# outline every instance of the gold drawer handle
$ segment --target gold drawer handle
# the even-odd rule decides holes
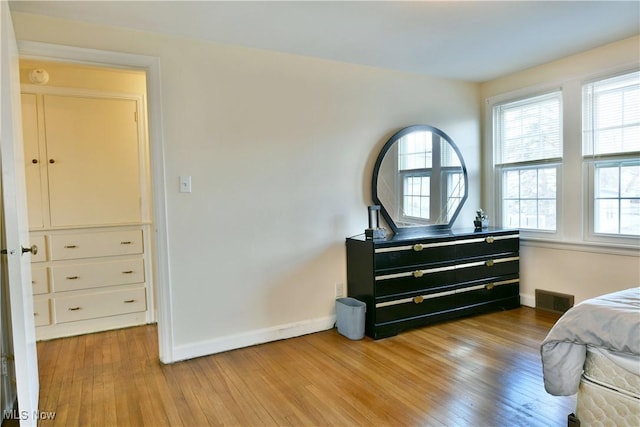
[[[123,271],[122,274],[133,274],[134,271],[133,270],[129,270],[127,271]]]
[[[79,279],[79,276],[67,276],[66,279],[69,280],[75,280]]]
[[[130,245],[134,242],[130,241],[121,241],[120,244],[123,245]]]
[[[488,290],[492,290],[493,289],[495,285],[492,283],[488,284],[484,287]]]
[[[421,244],[417,244],[413,245],[413,250],[417,252],[422,251],[424,248],[425,247]]]
[[[130,299],[132,300],[126,300],[123,302],[127,304],[131,303],[134,303],[135,301],[135,299]]]
[[[485,242],[490,244],[493,243],[494,243],[495,239],[493,236],[489,236],[485,238]]]
[[[485,263],[486,266],[488,267],[492,267],[494,265],[494,261],[492,260],[487,260]]]
[[[70,311],[77,311],[81,309],[81,307],[71,307],[67,309]]]
[[[417,296],[413,298],[413,302],[416,304],[419,304],[423,302],[424,301],[424,297],[422,296]]]
[[[417,270],[413,272],[413,276],[416,278],[420,278],[423,277],[424,274],[422,270]]]
[[[76,248],[79,246],[75,245],[65,245],[64,248],[67,249],[71,249]]]

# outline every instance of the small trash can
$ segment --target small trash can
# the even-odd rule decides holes
[[[358,340],[364,338],[365,326],[366,303],[350,297],[336,299],[336,324],[338,332],[343,335],[352,340]]]

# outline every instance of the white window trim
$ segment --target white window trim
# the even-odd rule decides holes
[[[486,198],[490,207],[487,212],[497,227],[505,227],[502,223],[502,184],[498,179],[502,173],[503,169],[510,166],[497,163],[497,153],[494,146],[494,142],[496,131],[496,123],[493,115],[494,107],[503,104],[529,98],[546,95],[555,92],[560,92],[562,110],[560,126],[563,130],[564,116],[564,102],[562,94],[562,86],[552,84],[514,91],[486,99],[485,121],[488,125],[485,137],[487,142],[485,146],[486,184],[487,194]],[[561,239],[563,223],[562,182],[563,170],[562,159],[555,158],[546,160],[527,162],[531,167],[541,166],[558,163],[560,164],[557,170],[556,183],[557,187],[556,194],[556,230],[552,231],[544,230],[520,229],[521,238],[535,238],[552,241]],[[563,133],[563,154],[565,150],[564,131]]]
[[[595,168],[594,161],[585,158],[583,161],[583,179],[584,203],[585,221],[583,221],[583,234],[585,242],[590,242],[618,246],[632,246],[639,250],[640,246],[640,236],[636,237],[627,235],[600,233],[595,233],[595,211],[594,207],[595,177]],[[595,159],[595,161],[602,160],[606,161],[610,160],[614,161],[618,160],[629,159],[638,153],[630,153],[626,156],[613,156],[605,158]]]
[[[613,161],[637,158],[638,152],[631,152],[607,154],[583,154],[584,148],[584,141],[580,141],[582,142],[581,154],[582,164],[583,198],[583,210],[584,214],[583,229],[583,240],[588,243],[592,243],[618,247],[635,247],[636,251],[639,251],[640,245],[640,236],[637,237],[626,235],[599,233],[595,233],[595,214],[594,203],[595,181],[595,173],[594,162],[605,161]],[[588,84],[638,71],[638,65],[636,64],[632,67],[622,67],[616,70],[605,73],[601,73],[581,80],[580,83],[581,92],[583,86]]]
[[[527,97],[533,97],[557,90],[563,93],[563,110],[562,114],[563,132],[563,163],[571,162],[576,163],[569,172],[564,164],[558,177],[558,220],[557,229],[554,234],[521,230],[521,239],[524,245],[564,250],[614,254],[640,257],[640,239],[617,236],[609,238],[589,235],[589,206],[588,183],[582,155],[582,86],[593,81],[637,70],[639,65],[635,61],[594,72],[571,76],[563,79],[523,88],[485,98],[484,124],[483,177],[482,201],[488,207],[486,211],[496,226],[501,226],[501,196],[496,178],[498,172],[495,167],[493,107],[498,104]],[[565,174],[574,173],[579,170],[580,194],[575,194],[575,199],[579,199],[579,203],[575,203],[574,197],[567,198],[565,187],[568,183]],[[567,108],[566,91],[572,91],[574,96],[579,95],[578,111],[572,111],[576,107]],[[565,204],[574,204],[579,207],[580,215],[569,219],[564,216],[571,213],[565,209]],[[567,146],[572,143],[578,143],[578,149]],[[566,226],[570,220],[577,225]],[[569,129],[576,124],[580,126],[576,129]]]

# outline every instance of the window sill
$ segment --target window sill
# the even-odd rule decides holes
[[[636,245],[630,245],[606,243],[569,241],[562,241],[547,239],[536,237],[523,237],[521,234],[521,245],[524,246],[562,250],[585,252],[616,255],[640,257],[640,248]]]

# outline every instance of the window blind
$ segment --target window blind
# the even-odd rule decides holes
[[[640,151],[640,71],[630,73],[583,85],[583,156],[638,152]]]
[[[499,105],[493,108],[496,119],[497,144],[498,152],[496,163],[501,164],[518,163],[560,158],[562,154],[561,109],[561,92],[553,93]]]

